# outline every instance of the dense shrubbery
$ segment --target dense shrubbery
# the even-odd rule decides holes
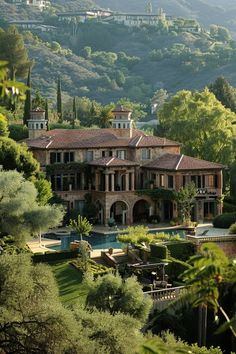
[[[232,224],[236,222],[236,213],[234,212],[232,213],[226,213],[216,216],[213,220],[213,225],[214,227],[223,228],[229,228]]]

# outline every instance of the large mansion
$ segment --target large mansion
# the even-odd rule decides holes
[[[47,132],[47,122],[45,118],[45,112],[41,110],[32,111],[31,118],[28,122],[29,138],[26,142],[50,180],[55,193],[64,199],[70,209],[77,209],[82,214],[86,194],[90,195],[93,203],[96,204],[98,212],[97,219],[101,224],[106,224],[110,218],[114,218],[118,223],[129,224],[138,221],[146,220],[151,216],[159,215],[162,220],[170,220],[177,216],[177,209],[176,202],[167,196],[189,182],[194,181],[197,189],[197,193],[192,214],[194,220],[201,221],[211,218],[221,212],[222,180],[222,165],[183,155],[180,152],[181,145],[177,142],[162,138],[148,135],[141,131],[133,128],[131,116],[132,112],[124,107],[120,106],[113,110],[114,117],[111,128],[97,129],[55,129]],[[158,199],[152,197],[151,191],[158,190],[162,192]]]

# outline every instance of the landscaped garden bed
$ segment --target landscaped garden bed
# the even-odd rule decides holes
[[[80,271],[83,272],[88,272],[94,276],[96,278],[97,276],[101,276],[106,274],[114,272],[114,268],[110,268],[104,265],[96,263],[96,262],[91,259],[87,260],[86,264],[79,259],[77,259],[71,261],[70,264]]]

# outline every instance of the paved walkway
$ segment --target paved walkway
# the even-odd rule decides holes
[[[33,253],[43,253],[47,251],[52,251],[53,253],[53,250],[46,247],[58,245],[62,244],[61,243],[61,241],[59,240],[46,239],[42,238],[41,243],[41,245],[40,246],[39,239],[34,239],[30,241],[27,242],[27,245]]]
[[[213,227],[212,223],[206,223],[202,224],[199,224],[196,229],[196,234],[197,236],[201,236],[202,234],[205,236],[217,236],[228,235],[228,229],[216,228]]]

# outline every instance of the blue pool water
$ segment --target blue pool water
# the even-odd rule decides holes
[[[92,235],[87,237],[85,236],[84,235],[83,239],[89,242],[94,250],[99,249],[107,249],[111,248],[116,249],[121,249],[123,246],[123,244],[119,242],[116,238],[118,233],[105,235],[103,234],[93,233]],[[80,240],[79,236],[75,234],[73,234],[69,236],[63,236],[53,237],[53,236],[49,234],[45,236],[52,239],[60,239],[61,241],[61,245],[59,245],[49,246],[48,248],[55,250],[65,250],[69,249],[70,243],[76,240]],[[162,232],[167,233],[173,235],[179,234],[182,238],[186,235],[184,230],[162,230],[164,231],[159,231]],[[150,233],[157,233],[157,231],[155,230],[150,230]]]

